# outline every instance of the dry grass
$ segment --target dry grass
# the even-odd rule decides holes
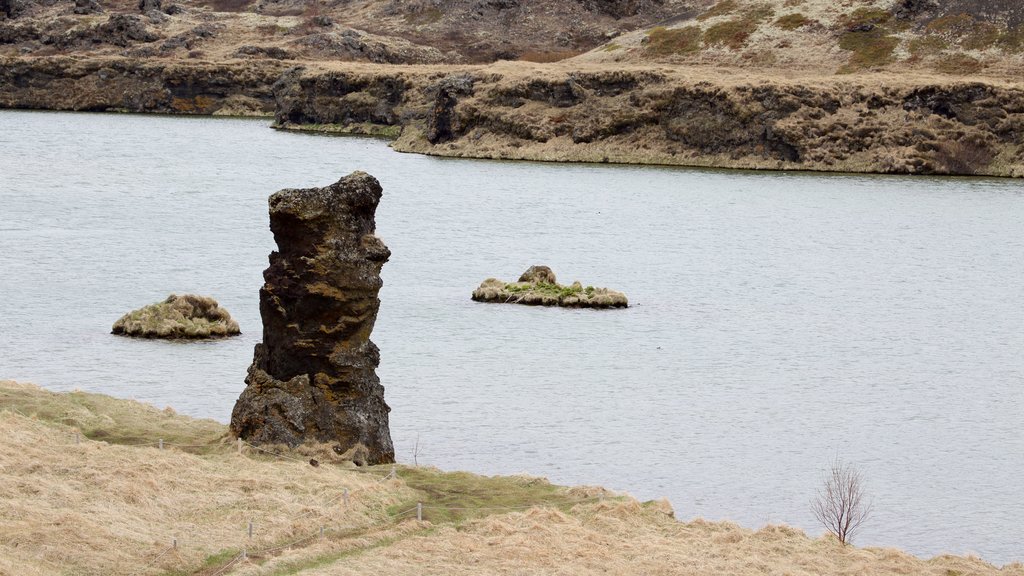
[[[832,538],[810,539],[798,530],[774,525],[753,532],[728,523],[714,523],[698,520],[684,524],[673,519],[664,506],[631,501],[602,503],[577,507],[568,513],[551,510],[531,510],[471,522],[458,528],[444,526],[428,534],[412,536],[385,548],[370,550],[335,564],[288,573],[306,576],[341,576],[373,574],[408,575],[443,575],[508,574],[525,575],[580,575],[599,574],[640,575],[663,574],[704,576],[727,574],[733,575],[784,574],[793,576],[844,575],[917,575],[928,576],[1020,574],[1024,568],[1019,565],[1000,570],[975,559],[944,557],[926,561],[892,549],[861,549],[842,545]]]
[[[755,532],[728,523],[676,522],[667,501],[641,503],[594,488],[563,488],[534,477],[488,477],[423,468],[400,468],[399,479],[380,481],[381,472],[367,474],[323,464],[319,466],[247,452],[240,457],[228,443],[201,457],[170,448],[134,447],[89,440],[75,445],[69,421],[93,431],[105,417],[118,438],[134,438],[169,428],[182,441],[217,443],[225,428],[209,421],[195,421],[134,403],[94,395],[49,393],[32,386],[0,381],[0,528],[0,574],[16,576],[150,574],[211,575],[224,568],[242,547],[257,551],[248,561],[235,563],[224,573],[251,576],[379,574],[779,574],[806,575],[817,574],[1024,575],[1020,563],[999,570],[975,558],[942,557],[925,561],[898,551],[841,546],[834,538],[813,539],[789,527],[767,527]],[[395,517],[415,502],[426,502],[424,523]],[[317,538],[270,553],[257,552],[317,534],[320,525],[332,528],[323,540]],[[344,486],[352,491],[352,506],[346,510],[337,497]],[[245,528],[254,520],[255,536],[249,541]],[[172,538],[178,538],[178,550],[168,550]]]
[[[126,314],[116,321],[111,333],[149,338],[173,338],[196,339],[226,337],[240,334],[239,324],[212,298],[188,294],[180,296],[172,294],[160,303],[152,304]]]
[[[9,574],[153,574],[169,570],[198,571],[210,557],[215,563],[243,548],[268,548],[316,533],[321,525],[343,530],[391,525],[387,507],[410,497],[400,481],[378,482],[378,476],[345,471],[332,466],[313,467],[301,461],[266,460],[225,450],[200,457],[173,448],[133,447],[88,440],[75,444],[70,427],[0,409],[0,483],[0,570],[18,567]],[[353,492],[352,506],[347,510],[334,501],[345,486]],[[175,537],[180,545],[145,570],[146,564],[166,550]],[[246,537],[247,523],[253,521],[256,529],[252,541]],[[206,434],[207,424],[200,423],[198,437]],[[3,391],[17,390],[6,382]]]

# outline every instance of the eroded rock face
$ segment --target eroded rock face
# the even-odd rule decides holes
[[[394,462],[394,452],[388,426],[388,408],[375,369],[379,363],[379,350],[369,339],[379,308],[380,271],[391,252],[375,234],[374,214],[383,191],[374,177],[358,171],[325,188],[281,190],[270,197],[270,223],[279,251],[272,252],[259,300],[264,329],[262,343],[257,344],[244,389],[233,410],[231,428],[236,435],[254,444],[279,443],[294,446],[306,442],[333,443],[346,450],[361,444],[368,449],[367,461],[372,464]]]

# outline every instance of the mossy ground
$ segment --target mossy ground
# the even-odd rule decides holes
[[[402,130],[401,126],[370,123],[339,124],[317,124],[277,125],[273,127],[282,130],[311,133],[342,135],[360,135],[384,138],[391,140],[397,139],[401,134]]]
[[[685,54],[697,52],[700,48],[702,33],[700,26],[688,26],[683,28],[671,29],[663,27],[656,27],[649,31],[645,49],[655,56],[669,56],[675,54]]]

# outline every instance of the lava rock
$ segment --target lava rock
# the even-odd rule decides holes
[[[80,15],[85,15],[101,13],[103,10],[99,3],[94,0],[75,0],[75,6],[73,10],[74,13]]]
[[[391,252],[375,234],[374,214],[383,192],[376,178],[358,171],[325,188],[281,190],[270,197],[270,224],[279,250],[272,252],[260,294],[260,308],[263,321],[263,341],[256,346],[246,385],[232,412],[231,431],[252,444],[284,444],[294,447],[304,443],[331,443],[346,451],[364,445],[369,464],[394,462],[394,451],[388,426],[388,407],[384,400],[384,389],[374,371],[379,362],[379,350],[369,339],[379,308],[380,271]]]

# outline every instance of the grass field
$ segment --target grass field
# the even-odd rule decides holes
[[[726,523],[676,521],[667,501],[641,502],[594,487],[560,488],[538,477],[493,477],[404,466],[363,469],[325,458],[317,467],[307,462],[314,449],[276,454],[247,447],[240,453],[223,425],[209,420],[196,420],[130,401],[77,392],[59,394],[4,380],[0,389],[0,525],[0,574],[15,576],[129,574],[201,575],[494,574],[831,574],[1024,575],[1024,566],[1017,564],[998,569],[975,558],[941,557],[925,561],[893,549],[864,549],[842,545],[832,538],[812,538],[790,527],[770,526],[754,531]],[[423,504],[423,521],[416,521],[416,503]],[[162,451],[154,442],[165,439]]]

